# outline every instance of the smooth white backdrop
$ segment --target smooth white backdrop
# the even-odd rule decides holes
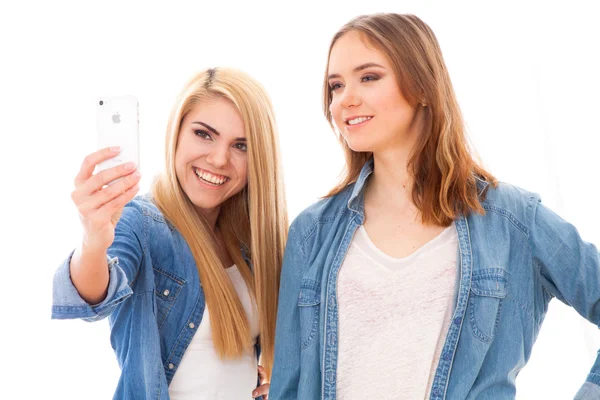
[[[147,191],[153,175],[162,168],[164,133],[170,107],[182,85],[195,71],[212,66],[234,66],[246,71],[263,83],[273,100],[279,125],[289,211],[291,219],[334,185],[343,161],[338,145],[321,112],[321,86],[330,36],[347,20],[361,14],[385,11],[417,14],[433,28],[441,44],[469,130],[470,137],[485,165],[500,179],[542,194],[545,203],[577,226],[585,239],[600,245],[598,170],[600,87],[600,30],[597,7],[591,2],[508,1],[494,6],[471,2],[442,1],[286,2],[253,1],[133,2],[108,0],[95,2],[2,2],[0,8],[0,153],[2,223],[1,256],[2,275],[1,328],[3,342],[0,398],[110,399],[120,373],[109,342],[108,322],[50,321],[52,275],[60,262],[78,242],[81,228],[71,199],[72,181],[84,156],[95,147],[95,99],[101,95],[134,94],[140,101],[142,192]],[[529,363],[517,379],[517,399],[571,399],[585,378],[600,345],[600,331],[554,299]]]

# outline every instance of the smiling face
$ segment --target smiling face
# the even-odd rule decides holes
[[[247,148],[244,122],[240,114],[231,102],[222,98],[214,98],[197,103],[184,117],[180,128],[175,156],[175,167],[178,180],[184,192],[201,213],[206,216],[218,214],[221,204],[239,192],[247,185]]]
[[[357,152],[380,152],[386,149],[408,146],[412,146],[418,133],[414,123],[416,110],[410,105],[402,94],[390,61],[384,53],[369,45],[365,37],[357,31],[349,31],[337,40],[331,50],[328,69],[328,82],[331,92],[330,111],[335,124],[351,149]]]

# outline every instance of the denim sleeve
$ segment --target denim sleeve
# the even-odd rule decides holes
[[[578,313],[597,326],[600,324],[600,254],[595,246],[582,240],[576,228],[542,205],[538,200],[533,207],[533,218],[530,234],[530,238],[533,254],[533,258],[543,286],[548,293],[575,309]],[[586,383],[576,398],[580,399],[591,398],[586,396],[581,397],[582,393],[600,392],[598,385],[600,381],[600,356],[587,377]]]
[[[304,264],[304,259],[299,241],[296,237],[295,225],[293,223],[289,231],[284,257],[281,276],[276,327],[274,363],[269,393],[269,400],[278,400],[297,399],[298,385],[300,374],[300,354],[301,348],[299,312],[297,304],[299,296],[300,286]]]
[[[133,294],[130,284],[138,274],[143,254],[144,223],[140,212],[135,208],[126,206],[115,229],[115,238],[112,245],[107,251],[107,266],[109,270],[109,284],[106,298],[99,304],[91,305],[81,298],[70,277],[70,263],[73,252],[59,267],[54,276],[53,285],[53,299],[51,319],[72,319],[79,318],[89,321],[100,320],[110,315],[116,306]]]

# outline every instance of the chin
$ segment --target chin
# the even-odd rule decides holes
[[[361,141],[352,141],[346,140],[346,143],[351,150],[355,152],[372,152],[373,146],[373,144],[369,142]]]
[[[211,202],[204,199],[190,199],[192,203],[197,209],[204,210],[212,210],[219,207],[222,203]]]

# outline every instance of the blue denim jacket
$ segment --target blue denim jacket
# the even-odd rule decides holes
[[[489,187],[483,205],[487,215],[474,214],[455,220],[459,240],[457,277],[454,312],[431,388],[431,400],[452,399],[515,399],[515,378],[528,360],[551,299],[555,297],[575,308],[577,312],[597,326],[600,321],[600,259],[597,249],[591,244],[582,241],[576,229],[541,204],[538,196],[501,182],[497,188]],[[364,166],[356,183],[334,197],[322,200],[302,212],[291,225],[284,259],[280,290],[275,351],[275,362],[270,391],[269,400],[306,399],[335,399],[338,350],[338,319],[337,276],[355,231],[364,221],[363,191],[368,177],[374,169],[371,161]],[[598,360],[575,398],[582,399],[600,398],[600,360]],[[479,180],[480,194],[489,185]]]
[[[115,230],[115,239],[108,251],[110,277],[107,297],[99,304],[91,306],[80,297],[70,278],[69,267],[71,256],[60,266],[54,276],[52,318],[59,319],[81,318],[87,321],[94,321],[109,317],[111,332],[110,339],[122,373],[113,399],[169,399],[168,387],[194,334],[200,325],[205,307],[205,300],[195,261],[187,244],[179,232],[167,221],[149,197],[138,196],[125,207]],[[257,357],[261,353],[258,343],[256,349]]]

